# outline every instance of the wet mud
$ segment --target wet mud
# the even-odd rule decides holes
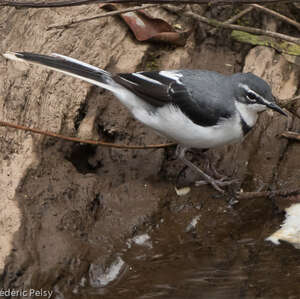
[[[264,239],[279,228],[284,216],[284,209],[298,198],[259,198],[239,201],[234,195],[234,191],[252,191],[300,188],[300,145],[279,137],[286,128],[296,131],[300,130],[300,120],[291,116],[288,120],[275,113],[264,112],[253,130],[242,143],[202,153],[196,151],[188,154],[190,159],[209,171],[209,165],[213,164],[221,174],[238,179],[238,183],[228,189],[226,195],[221,196],[209,186],[194,187],[193,183],[197,177],[191,170],[184,171],[180,179],[182,185],[191,186],[191,191],[186,196],[178,196],[175,191],[176,178],[183,165],[175,157],[175,148],[152,150],[128,150],[112,149],[72,143],[1,128],[1,223],[1,287],[5,289],[41,289],[54,291],[53,298],[173,298],[300,298],[300,251],[287,243],[276,246]],[[292,97],[299,89],[299,67],[289,63],[273,50],[260,47],[252,48],[225,39],[223,33],[213,37],[199,36],[199,29],[192,34],[185,47],[177,48],[159,44],[138,43],[118,18],[100,19],[98,23],[84,23],[70,29],[42,31],[41,27],[60,22],[74,15],[93,15],[97,5],[75,7],[63,13],[58,9],[32,10],[0,9],[0,34],[4,37],[0,43],[0,51],[23,50],[47,53],[54,52],[65,54],[112,71],[128,72],[147,68],[154,65],[161,69],[196,68],[213,70],[228,74],[241,71],[252,71],[268,80],[277,96],[283,99]],[[155,144],[169,141],[137,122],[113,96],[99,88],[53,72],[8,62],[0,58],[0,85],[1,119],[75,136],[126,144]],[[166,18],[173,24],[180,22],[187,28],[193,26],[189,20],[154,9],[152,14]],[[298,114],[300,106],[296,104],[292,109]]]

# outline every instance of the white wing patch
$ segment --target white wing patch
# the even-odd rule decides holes
[[[182,84],[182,82],[180,80],[181,76],[182,78],[183,76],[184,75],[177,71],[161,71],[160,70],[159,75],[161,75],[168,78],[175,80],[178,84]]]
[[[146,81],[150,82],[154,84],[162,85],[162,83],[158,81],[146,76],[141,73],[134,73],[130,74],[132,75]]]

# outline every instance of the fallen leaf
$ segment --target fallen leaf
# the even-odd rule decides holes
[[[159,18],[154,18],[147,13],[143,10],[138,11],[125,13],[120,15],[132,31],[138,41],[148,41],[163,42],[177,45],[181,46],[185,45],[187,39],[191,32],[191,30],[182,32],[178,32],[174,30],[172,26],[165,21]],[[117,10],[121,8],[121,6],[116,4],[104,4],[100,7],[112,10]]]

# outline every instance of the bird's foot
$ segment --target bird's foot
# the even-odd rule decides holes
[[[203,171],[197,166],[185,158],[185,154],[186,148],[182,148],[180,147],[182,146],[178,145],[176,150],[180,159],[185,163],[185,165],[192,169],[196,172],[200,174],[204,180],[205,181],[198,181],[195,186],[199,186],[205,184],[210,184],[214,189],[223,194],[225,192],[221,187],[227,186],[232,184],[238,182],[237,180],[227,180],[226,181],[227,177],[223,177],[221,178],[215,179],[207,174]]]
[[[209,168],[211,171],[213,175],[218,181],[222,181],[229,180],[229,177],[225,175],[224,175],[217,171],[216,167],[212,164],[209,164]]]
[[[233,184],[238,183],[238,179],[226,180],[226,177],[224,177],[220,179],[214,179],[211,177],[208,178],[206,178],[206,180],[195,181],[195,186],[198,187],[204,185],[209,184],[216,190],[222,193],[226,192],[220,187],[223,187],[228,186]]]

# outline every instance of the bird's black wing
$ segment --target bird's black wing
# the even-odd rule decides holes
[[[203,83],[203,78],[207,78],[207,76],[200,76],[207,72],[197,71],[184,70],[182,71],[145,72],[116,74],[113,78],[116,82],[132,91],[135,94],[151,105],[158,108],[168,104],[172,104],[176,106],[197,125],[206,126],[212,126],[217,124],[221,118],[226,118],[230,117],[230,107],[222,102],[216,95],[212,89],[214,82],[205,79]],[[213,74],[220,75],[213,72],[208,72]],[[213,79],[217,79],[212,75]],[[217,85],[218,80],[215,80]],[[222,100],[224,95],[222,95]]]
[[[132,91],[135,94],[140,97],[146,102],[156,107],[161,107],[167,104],[172,102],[172,98],[170,97],[169,90],[170,86],[176,82],[173,79],[160,75],[159,72],[139,72],[137,73],[125,73],[119,74],[113,77],[116,82]]]

